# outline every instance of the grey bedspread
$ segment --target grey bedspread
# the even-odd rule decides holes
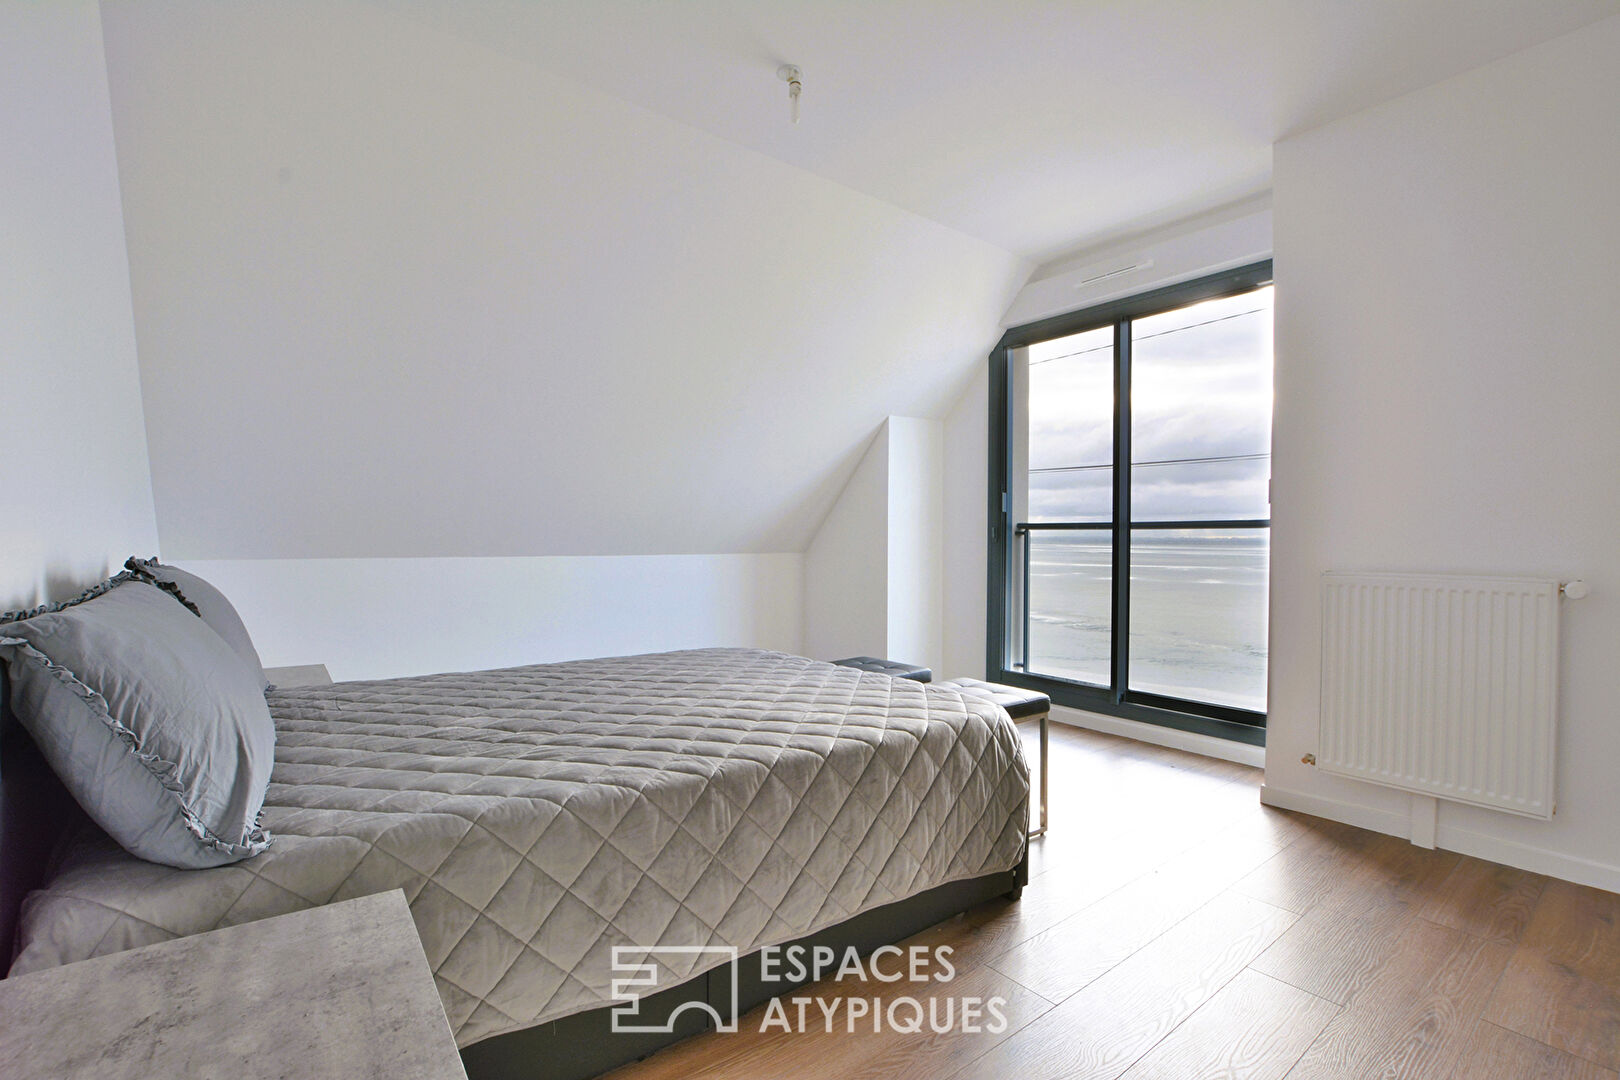
[[[745,951],[787,940],[943,883],[1009,869],[1019,861],[1027,825],[1028,774],[1012,724],[1000,709],[945,690],[769,651],[714,649],[275,691],[268,695],[279,738],[263,823],[276,838],[268,852],[239,864],[204,870],[178,870],[136,860],[100,836],[85,836],[69,850],[56,877],[25,903],[15,974],[393,888],[404,888],[455,1035],[461,1045],[609,1003],[614,945],[731,945]],[[711,956],[659,956],[661,985],[674,984],[713,964]]]

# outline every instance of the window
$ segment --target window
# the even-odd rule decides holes
[[[1009,331],[992,355],[991,535],[989,664],[992,678],[1045,690],[1059,703],[1257,743],[1263,742],[1266,684],[1272,347],[1270,263],[1263,263]]]

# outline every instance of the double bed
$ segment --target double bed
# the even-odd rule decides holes
[[[276,731],[275,758],[260,823],[276,839],[262,855],[212,869],[177,869],[136,859],[84,821],[55,843],[48,867],[38,865],[43,821],[41,779],[10,731],[0,832],[1,913],[17,923],[12,975],[384,890],[404,889],[456,1039],[473,1075],[559,1075],[594,1070],[637,1056],[690,1029],[690,1014],[663,1039],[619,1037],[566,1068],[558,1045],[607,1028],[616,949],[652,963],[665,1008],[710,997],[706,972],[726,962],[717,945],[744,956],[765,946],[810,939],[866,946],[901,938],[951,912],[1020,887],[1027,876],[1028,774],[1013,724],[999,707],[950,690],[768,651],[713,649],[272,691],[267,696]]]

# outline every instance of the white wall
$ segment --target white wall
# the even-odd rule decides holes
[[[58,600],[91,583],[134,551],[151,555],[157,548],[107,82],[99,10],[93,2],[32,3],[0,2],[0,192],[0,362],[5,441],[4,483],[0,483],[0,608],[27,606],[44,596]]]
[[[189,560],[181,563],[219,586],[239,608],[267,667],[323,662],[336,680],[356,679],[516,665],[586,657],[716,646],[747,646],[799,651],[801,556],[791,555],[269,560]]]
[[[1620,413],[1620,21],[1618,17],[1277,145],[1276,159],[1277,382],[1273,516],[1271,708],[1266,786],[1268,799],[1402,835],[1409,830],[1407,795],[1320,774],[1299,761],[1316,743],[1320,677],[1319,574],[1328,568],[1497,573],[1588,579],[1593,596],[1564,607],[1557,817],[1544,823],[1443,803],[1439,845],[1613,889],[1620,888],[1620,789],[1613,779],[1620,753],[1615,656],[1620,655]]]
[[[986,675],[988,528],[987,524],[989,375],[987,361],[981,361],[980,369],[943,421],[944,477],[942,500],[943,670],[947,677],[969,676],[983,679]]]
[[[890,425],[886,420],[869,442],[857,466],[808,545],[804,555],[802,648],[806,656],[827,660],[859,655],[887,656],[889,601],[888,517],[890,472]]]
[[[887,577],[887,657],[922,664],[939,672],[943,668],[944,426],[941,421],[907,417],[889,417],[886,426],[889,450]]]
[[[160,534],[173,559],[801,552],[853,468],[861,444],[887,414],[943,415],[1028,268],[1010,254],[841,186],[504,55],[367,4],[314,2],[241,5],[199,0],[108,1],[107,40]]]
[[[713,555],[696,584],[738,606],[704,625],[729,642],[801,647],[802,598],[756,588],[749,554],[796,566],[874,431],[890,413],[943,414],[1029,267],[1007,253],[871,198],[431,26],[364,3],[215,4],[206,0],[107,0],[106,37],[159,531],[167,559],[231,561],[245,589],[255,568],[294,592],[246,614],[250,630],[297,660],[351,663],[296,647],[299,610],[325,610],[328,561],[378,559],[361,573],[381,591],[399,558],[579,556],[608,562],[533,563],[517,594],[547,619],[582,621],[577,634],[517,635],[543,651],[594,654],[617,647],[589,611],[570,616],[560,566],[593,582],[593,601],[609,611],[635,611],[643,591],[686,589],[687,562],[665,559],[627,574],[617,556]],[[486,634],[475,620],[458,640],[509,658],[507,625],[528,626],[506,583],[480,570],[465,577],[469,605],[502,612]],[[693,643],[686,628],[655,616],[634,635],[637,649]],[[398,660],[356,657],[352,671],[441,663],[399,644]],[[380,592],[360,606],[384,611],[392,601]],[[307,574],[271,564],[311,559]]]
[[[804,653],[819,660],[871,654],[941,670],[944,659],[944,426],[941,421],[891,415],[873,437],[857,469],[814,535],[804,557]]]
[[[1042,265],[1033,272],[1002,319],[1005,326],[1017,326],[1267,259],[1272,253],[1272,194],[1266,193],[1107,245],[1091,248]]]

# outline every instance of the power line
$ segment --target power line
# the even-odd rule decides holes
[[[1265,307],[1227,315],[1188,325],[1137,337],[1133,336],[1133,343],[1209,325],[1265,311]],[[1113,345],[1111,340],[1108,344],[1048,358],[1042,360],[1029,362],[1027,366],[1031,367],[1061,359],[1069,358],[1112,349]]]
[[[1266,460],[1272,456],[1268,453],[1182,458],[1131,462],[1131,468],[1237,461]],[[1111,464],[1083,465],[1032,468],[1025,470],[1030,474],[1104,470],[1113,468]]]

